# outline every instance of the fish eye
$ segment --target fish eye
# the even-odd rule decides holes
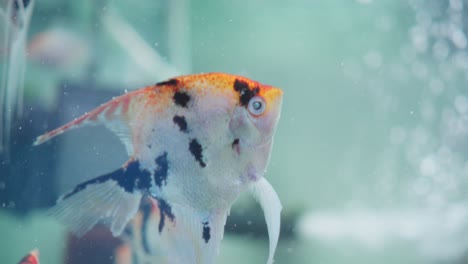
[[[258,96],[256,96],[250,99],[248,106],[248,109],[251,114],[255,116],[259,116],[260,115],[264,112],[266,104],[263,98]]]

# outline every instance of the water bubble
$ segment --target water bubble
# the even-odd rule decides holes
[[[448,57],[450,50],[448,43],[444,40],[439,39],[439,40],[436,41],[432,47],[432,54],[435,59],[440,60],[438,61],[444,60]]]
[[[382,64],[382,58],[381,54],[377,51],[369,51],[364,55],[363,59],[367,66],[374,69],[378,69]]]
[[[433,175],[437,172],[438,168],[437,162],[436,162],[435,158],[431,155],[426,157],[421,161],[420,166],[420,173],[425,176],[428,176]]]
[[[389,32],[394,26],[394,22],[392,17],[383,15],[379,17],[376,22],[376,29],[382,32]]]
[[[457,12],[458,12],[462,11],[463,7],[463,2],[460,0],[451,0],[449,1],[450,9]]]
[[[467,114],[468,112],[468,100],[465,96],[461,95],[457,95],[455,98],[454,103],[455,108],[459,114]]]
[[[453,43],[457,48],[462,49],[466,48],[467,44],[467,40],[465,35],[462,30],[458,29],[454,29],[450,36]]]
[[[427,34],[425,30],[418,26],[414,27],[410,30],[411,41],[413,46],[416,52],[423,53],[427,50],[428,46],[428,38]]]

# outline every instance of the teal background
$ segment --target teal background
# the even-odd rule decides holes
[[[144,73],[125,51],[106,32],[100,19],[110,10],[114,10],[131,25],[147,44],[161,54],[165,62],[175,67],[179,73],[224,72],[242,75],[282,88],[284,92],[283,110],[268,171],[266,176],[278,193],[283,204],[283,217],[294,216],[289,224],[292,236],[281,238],[276,255],[276,263],[467,263],[468,210],[466,206],[468,170],[468,109],[467,86],[468,70],[466,1],[383,0],[329,1],[310,0],[276,1],[224,1],[86,1],[62,3],[54,0],[37,1],[30,36],[53,27],[61,27],[73,32],[93,46],[92,56],[96,67],[92,74],[99,83],[131,90],[172,76]],[[2,263],[13,263],[33,247],[41,249],[41,264],[60,263],[65,235],[65,230],[39,210],[28,215],[27,219],[16,218],[0,210],[0,258]],[[80,80],[87,78],[86,63],[75,65],[69,69],[44,67],[29,60],[25,80],[25,97],[48,107],[57,104],[56,85],[63,78]],[[218,263],[264,263],[268,253],[268,240],[247,235],[226,234]],[[105,158],[90,156],[95,161],[87,171],[104,171],[120,164],[121,160],[101,162]],[[233,213],[252,206],[254,200],[245,196],[234,206]],[[71,168],[65,157],[58,161],[65,170]],[[67,155],[86,142],[76,141]],[[64,188],[71,185],[65,181],[58,184]],[[80,161],[76,166],[86,166],[87,161]],[[68,8],[56,10],[57,5]]]

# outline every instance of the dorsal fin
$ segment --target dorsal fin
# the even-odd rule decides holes
[[[39,145],[47,141],[56,136],[73,129],[89,125],[98,125],[103,124],[118,136],[124,144],[129,155],[133,155],[133,147],[131,137],[131,131],[129,125],[129,112],[131,108],[131,102],[136,99],[135,95],[140,94],[146,91],[146,89],[142,89],[137,91],[136,91],[117,97],[74,120],[64,125],[38,137],[33,144],[35,146]]]

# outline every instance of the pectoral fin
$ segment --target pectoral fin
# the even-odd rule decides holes
[[[109,226],[114,236],[119,236],[129,221],[133,218],[137,211],[143,194],[147,189],[151,181],[149,172],[140,169],[139,161],[130,161],[123,167],[113,172],[90,180],[78,185],[69,193],[60,198],[57,205],[50,210],[50,214],[55,217],[77,235],[82,236],[98,223],[102,223]]]
[[[280,222],[281,220],[280,215],[282,208],[282,206],[278,196],[274,189],[266,179],[262,177],[256,182],[255,182],[251,188],[251,191],[253,195],[260,204],[264,212],[265,218],[267,224],[269,237],[269,251],[268,264],[272,264],[274,255],[278,241],[280,232]]]

